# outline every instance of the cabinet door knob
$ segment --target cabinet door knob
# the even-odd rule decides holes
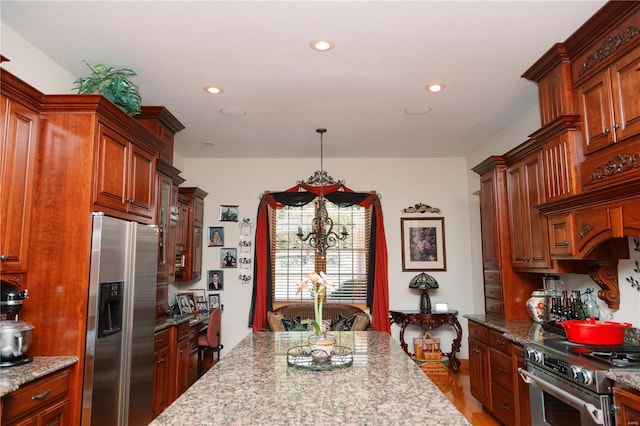
[[[620,128],[619,124],[617,123],[614,124],[614,129],[616,130]]]
[[[568,247],[570,243],[569,243],[568,239],[567,241],[565,241],[561,243],[558,244],[565,247]]]
[[[0,256],[0,261],[4,261],[8,259],[8,255],[4,254],[3,254],[1,255]]]
[[[607,135],[611,133],[611,130],[608,128],[605,128],[603,132],[606,136]]]

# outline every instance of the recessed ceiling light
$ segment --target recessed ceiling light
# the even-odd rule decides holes
[[[223,89],[219,87],[213,85],[209,85],[202,88],[207,92],[213,94],[219,94],[223,92]]]
[[[327,51],[332,49],[335,45],[332,41],[324,39],[315,39],[310,42],[310,44],[311,48],[318,51]]]
[[[237,117],[245,115],[246,113],[247,112],[242,109],[237,107],[224,107],[219,110],[222,115],[228,116]]]
[[[431,108],[427,106],[412,106],[414,107],[409,107],[404,110],[406,114],[413,115],[420,115],[429,113],[431,110]]]
[[[443,83],[442,83],[436,82],[438,83],[431,83],[426,86],[426,88],[428,91],[436,93],[441,91],[447,86]]]

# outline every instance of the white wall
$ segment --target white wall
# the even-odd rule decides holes
[[[445,224],[447,272],[428,272],[438,280],[441,288],[430,292],[432,303],[445,302],[460,312],[460,321],[466,337],[466,321],[461,318],[462,314],[474,312],[472,300],[470,235],[466,175],[467,164],[464,158],[428,159],[401,158],[381,159],[343,159],[325,158],[324,168],[335,179],[345,180],[347,186],[357,191],[375,190],[380,193],[389,255],[389,289],[391,309],[418,309],[419,293],[408,288],[408,282],[419,272],[402,272],[401,255],[400,217],[438,217],[434,214],[420,215],[401,214],[401,209],[421,202],[441,209]],[[237,247],[239,229],[236,223],[219,222],[219,205],[224,204],[239,205],[240,218],[249,217],[255,224],[259,195],[266,190],[283,190],[295,185],[296,181],[306,179],[319,168],[319,159],[202,159],[184,158],[182,177],[188,179],[184,186],[198,186],[210,194],[205,200],[205,226],[225,226],[225,246]],[[223,321],[224,345],[230,348],[251,330],[247,327],[253,285],[243,285],[237,278],[237,270],[227,269],[225,273],[225,289],[220,293],[224,308]],[[220,268],[219,257],[220,248],[204,247],[203,271]],[[449,345],[455,334],[444,327],[434,333],[441,336],[444,345]],[[204,277],[198,284],[182,284],[175,289],[206,288],[206,282]],[[466,343],[459,356],[467,358]],[[394,326],[391,332],[398,341],[398,329]]]

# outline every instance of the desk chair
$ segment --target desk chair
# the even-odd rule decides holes
[[[210,316],[207,329],[198,336],[198,377],[203,376],[203,356],[206,349],[210,349],[212,360],[213,360],[214,353],[217,353],[219,362],[220,358],[220,352],[223,348],[221,341],[221,308],[217,308],[210,312]]]

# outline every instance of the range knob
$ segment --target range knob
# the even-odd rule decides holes
[[[525,353],[525,358],[536,363],[542,363],[543,361],[543,357],[542,353],[537,350],[530,348],[526,348]]]
[[[593,372],[580,366],[572,365],[569,370],[572,378],[577,382],[583,384],[588,385],[593,382]]]

